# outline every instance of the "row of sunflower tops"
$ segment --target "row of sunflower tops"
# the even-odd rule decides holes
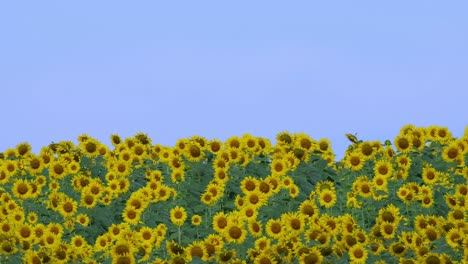
[[[461,138],[454,138],[448,128],[439,126],[419,127],[410,124],[403,127],[395,138],[384,142],[360,140],[349,134],[350,144],[341,160],[337,161],[329,139],[316,140],[303,133],[280,132],[274,145],[268,139],[247,134],[231,137],[224,141],[196,136],[177,140],[173,147],[154,143],[144,132],[123,140],[118,134],[110,135],[111,147],[86,134],[79,135],[77,142],[63,141],[43,147],[39,153],[33,153],[29,143],[21,143],[0,153],[0,263],[293,263],[468,263],[468,228],[467,224],[468,168],[465,164],[468,150],[468,126]]]

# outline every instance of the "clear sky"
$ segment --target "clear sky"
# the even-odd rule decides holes
[[[147,133],[155,143],[172,146],[180,138],[197,135],[224,140],[231,136],[249,133],[273,140],[280,131],[305,132],[315,139],[329,138],[338,157],[342,156],[348,143],[344,133],[357,133],[359,138],[366,140],[393,140],[403,125],[410,123],[420,126],[439,125],[448,127],[456,137],[461,136],[468,122],[468,1],[40,1],[19,1],[0,2],[0,152],[21,142],[30,142],[35,153],[53,141],[68,140],[76,141],[78,135],[86,133],[109,145],[112,132],[128,138],[138,132]]]

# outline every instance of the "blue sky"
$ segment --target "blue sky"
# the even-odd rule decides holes
[[[153,142],[173,146],[177,139],[197,135],[224,140],[231,136],[246,133],[269,138],[274,142],[275,135],[282,131],[305,132],[315,139],[329,138],[338,157],[342,156],[348,142],[343,134],[350,132],[365,140],[393,140],[403,125],[410,123],[420,126],[439,125],[448,127],[456,137],[461,136],[467,124],[468,62],[468,1],[137,1],[5,1],[0,4],[0,99],[1,111],[0,151],[26,141],[32,145],[34,153],[53,141],[75,140],[79,134],[86,133],[109,145],[112,132],[128,138],[138,132],[148,133]]]

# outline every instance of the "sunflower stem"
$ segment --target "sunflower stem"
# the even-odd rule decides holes
[[[178,242],[180,246],[181,243],[181,227],[179,224],[178,229]]]

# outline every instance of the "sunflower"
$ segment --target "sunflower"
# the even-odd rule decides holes
[[[394,205],[392,203],[385,208],[380,209],[378,213],[378,222],[381,223],[385,222],[398,224],[401,219],[400,213],[400,209]]]
[[[28,223],[32,224],[36,224],[38,219],[38,217],[37,213],[33,212],[29,212],[31,213],[28,213],[27,217]]]
[[[263,180],[266,182],[270,185],[271,189],[271,195],[278,193],[280,190],[281,182],[279,177],[277,176],[269,175]]]
[[[67,166],[67,169],[66,170],[71,174],[75,174],[79,172],[80,170],[80,163],[75,161],[71,161]]]
[[[403,153],[406,153],[410,151],[412,147],[412,143],[411,136],[401,135],[400,135],[396,137],[394,141],[394,145],[396,146],[397,150]]]
[[[320,251],[316,246],[309,248],[307,253],[302,253],[299,257],[300,264],[301,263],[322,263],[323,259],[323,256]]]
[[[238,223],[230,222],[223,231],[223,236],[225,237],[226,241],[231,243],[242,244],[246,237],[247,231],[243,228],[242,223]]]
[[[442,152],[442,156],[443,160],[447,162],[451,162],[455,161],[463,155],[463,151],[461,150],[456,142],[452,142],[454,143],[451,143],[447,146],[443,148]]]
[[[284,234],[283,232],[284,228],[280,219],[269,219],[265,227],[266,232],[268,235],[269,236],[273,238],[278,239]]]
[[[434,203],[434,199],[432,195],[433,194],[426,194],[421,197],[421,206],[424,208],[430,208]]]
[[[74,215],[77,211],[78,207],[78,205],[76,201],[70,198],[66,198],[62,200],[61,200],[58,208],[60,213],[65,217],[70,217]]]
[[[384,222],[380,224],[380,232],[383,238],[387,240],[391,239],[395,237],[396,231],[397,226],[393,223],[388,222]]]
[[[247,206],[242,207],[240,211],[241,211],[242,216],[247,220],[255,219],[257,217],[258,213],[258,212],[254,206],[250,205],[245,205]]]
[[[360,244],[356,244],[352,246],[348,251],[351,262],[351,263],[360,264],[366,263],[366,261],[368,257],[368,253],[364,246]]]
[[[202,217],[200,215],[196,214],[191,217],[191,221],[192,225],[197,226],[199,226],[200,225],[202,221]]]
[[[365,159],[360,153],[356,152],[350,152],[352,153],[347,153],[345,157],[345,163],[348,168],[354,171],[356,171],[360,170],[364,166],[365,160]]]
[[[193,241],[192,243],[185,248],[185,250],[187,258],[188,261],[192,261],[194,257],[198,257],[199,259],[203,261],[207,261],[209,256],[208,255],[205,244],[201,241]]]
[[[266,252],[262,252],[254,258],[253,263],[254,264],[263,264],[267,263],[271,264],[275,264],[279,263],[274,259],[276,259],[275,256],[270,254],[271,253]]]
[[[374,147],[369,143],[371,142],[363,142],[359,144],[359,150],[362,155],[365,159],[369,159],[373,157],[374,157],[377,152]]]
[[[242,136],[242,140],[241,145],[251,153],[254,154],[258,149],[259,148],[258,143],[255,137],[247,133]]]
[[[314,202],[309,200],[305,200],[305,201],[301,203],[298,210],[306,219],[310,219],[314,216],[316,216],[319,214],[319,210],[315,203]]]
[[[329,208],[333,206],[336,203],[337,197],[334,191],[330,190],[323,190],[323,191],[319,193],[319,203],[320,205],[326,207],[324,208]]]
[[[266,196],[261,192],[258,190],[256,190],[252,192],[247,194],[246,196],[246,200],[247,204],[251,205],[256,208],[258,208],[266,204],[268,200]]]
[[[185,152],[184,150],[184,152],[185,156],[188,160],[196,162],[201,160],[204,156],[204,150],[197,142],[193,141],[187,145]]]
[[[139,223],[141,214],[141,211],[138,211],[133,208],[129,207],[131,208],[126,207],[128,208],[125,208],[122,214],[122,217],[125,222],[131,225],[135,225]]]
[[[51,163],[49,167],[49,175],[52,179],[56,179],[58,180],[62,179],[69,173],[68,170],[67,164],[61,161],[55,161]]]
[[[122,160],[118,160],[108,163],[110,167],[109,166],[108,170],[114,172],[117,176],[121,176],[124,177],[129,175],[131,171],[131,166],[130,162]]]
[[[425,263],[429,264],[438,263],[446,263],[441,255],[436,253],[431,252],[427,252],[427,253],[418,257],[418,263]]]
[[[78,214],[76,217],[76,222],[83,226],[85,226],[85,227],[89,225],[90,221],[89,216],[85,214]]]
[[[463,234],[463,231],[457,228],[452,228],[446,233],[445,238],[446,241],[449,246],[456,250],[460,248],[462,245],[462,244],[464,237],[462,234]]]
[[[85,191],[81,193],[81,198],[80,205],[88,209],[93,208],[97,205],[98,198],[90,193],[89,191]]]
[[[223,145],[222,141],[215,139],[211,139],[213,140],[208,141],[207,145],[209,146],[206,148],[214,154],[218,153],[222,148],[222,144]]]
[[[274,175],[282,176],[286,173],[287,169],[287,163],[282,159],[274,159],[271,164],[271,174]]]
[[[178,184],[181,183],[185,181],[185,173],[184,169],[173,169],[171,173],[171,182]]]
[[[385,191],[385,193],[388,189],[388,182],[387,178],[381,175],[376,175],[372,180],[372,186],[373,186],[375,190],[381,191]]]
[[[79,144],[83,153],[88,157],[93,158],[97,157],[99,155],[98,148],[101,143],[100,144],[97,140],[90,138],[89,139]]]
[[[30,174],[34,176],[39,175],[41,174],[44,169],[44,164],[42,160],[39,156],[31,155],[28,159],[29,163],[28,170]]]
[[[299,196],[300,192],[300,190],[298,186],[294,184],[290,186],[289,191],[289,197],[294,199],[295,198]]]
[[[4,166],[0,165],[0,184],[2,185],[8,183],[12,175],[10,174]]]
[[[236,252],[235,250],[231,250],[223,249],[217,255],[216,259],[217,263],[225,264],[230,263],[232,263],[232,261],[235,257],[236,256]]]
[[[392,163],[388,162],[390,161],[382,160],[380,160],[376,162],[374,166],[374,170],[375,176],[383,176],[387,178],[389,178],[392,174],[393,170]]]
[[[14,196],[20,199],[26,199],[31,197],[32,188],[29,182],[23,179],[15,179],[12,189],[13,193]]]
[[[287,229],[286,233],[287,232],[292,235],[298,235],[304,231],[305,221],[304,217],[300,214],[296,212],[289,212],[281,215],[281,220],[283,224],[283,226]]]
[[[173,224],[178,226],[182,226],[184,223],[187,217],[187,215],[186,211],[183,207],[177,206],[176,206],[170,210],[170,219]]]
[[[248,223],[248,229],[250,234],[254,237],[258,237],[262,235],[262,223],[259,221],[253,220],[249,220]]]
[[[215,171],[214,175],[214,179],[215,179],[221,182],[222,183],[226,183],[229,179],[229,175],[227,173],[227,169],[223,168],[216,168]]]
[[[21,224],[15,228],[16,230],[17,236],[21,241],[25,241],[30,242],[34,238],[33,227],[31,224],[24,223],[22,224]]]
[[[440,175],[441,174],[434,169],[434,168],[429,165],[427,165],[423,167],[422,173],[421,175],[424,182],[425,183],[430,185],[434,185],[438,180]]]
[[[120,256],[132,256],[133,258],[133,254],[137,251],[136,250],[135,246],[128,241],[127,241],[123,239],[118,239],[115,244],[112,248],[111,253],[113,260],[117,259]]]

